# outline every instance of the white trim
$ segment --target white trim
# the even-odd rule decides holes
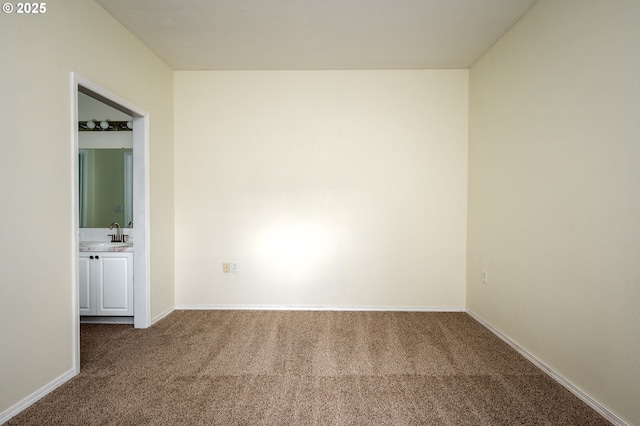
[[[10,407],[0,414],[0,424],[3,424],[7,422],[12,418],[60,386],[76,376],[75,367],[60,376],[22,400]]]
[[[132,115],[131,113],[138,117],[145,117],[150,114],[146,111],[125,99],[107,90],[78,74],[74,72],[78,86],[81,86],[99,96],[103,98],[114,107],[119,106],[117,109],[130,115]],[[77,129],[77,122],[74,128]]]
[[[466,312],[475,320],[494,334],[535,365],[561,385],[612,423],[617,426],[630,426],[628,423],[566,378],[532,354],[526,349],[501,332],[500,330],[484,320],[478,314],[466,308]]]
[[[71,162],[72,166],[70,171],[72,175],[71,204],[73,214],[71,214],[71,229],[72,233],[71,244],[71,271],[72,319],[71,323],[72,327],[72,363],[74,375],[80,374],[80,332],[79,289],[79,202],[78,135],[78,99],[77,92],[78,82],[76,73],[71,73],[71,111],[70,115],[71,143]],[[0,424],[3,423],[0,417]]]
[[[77,114],[77,94],[80,86],[101,98],[105,102],[117,109],[133,116],[133,138],[134,162],[133,167],[134,185],[133,189],[134,205],[133,219],[134,223],[132,230],[134,245],[134,328],[146,328],[150,326],[150,266],[149,193],[149,113],[117,95],[99,86],[76,73],[72,72],[73,85],[72,89],[73,119],[72,126],[73,132],[74,165],[72,173],[77,174],[77,149],[78,145]],[[73,258],[77,258],[78,238],[77,218],[73,217],[74,228],[72,245],[75,250]],[[77,260],[74,260],[72,281],[75,293],[74,298],[78,298]],[[74,201],[74,216],[77,216],[77,175],[72,190]],[[79,336],[75,342],[79,355]],[[78,300],[73,300],[76,305]]]
[[[400,307],[378,306],[340,306],[318,305],[222,305],[196,304],[194,305],[176,305],[175,310],[275,310],[298,311],[387,311],[410,312],[465,312],[465,308],[453,307]]]
[[[132,230],[134,245],[134,328],[146,328],[151,325],[150,290],[150,260],[151,256],[150,231],[150,204],[149,197],[150,193],[149,158],[149,117],[147,113],[143,116],[133,117],[133,149],[134,153],[133,162],[133,226]],[[138,202],[143,199],[143,203]]]

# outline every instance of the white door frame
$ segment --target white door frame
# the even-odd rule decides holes
[[[134,268],[134,328],[146,328],[151,325],[150,308],[150,277],[149,186],[149,113],[117,95],[114,94],[76,73],[71,72],[72,88],[71,92],[72,102],[72,142],[71,147],[72,159],[72,201],[73,205],[72,226],[72,275],[73,295],[74,359],[76,373],[80,372],[80,339],[79,284],[78,256],[79,250],[78,163],[78,92],[81,91],[133,117],[133,224],[132,233],[134,244],[133,264]]]

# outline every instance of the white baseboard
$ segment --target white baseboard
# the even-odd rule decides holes
[[[57,378],[6,410],[0,414],[0,424],[3,424],[7,422],[12,418],[63,384],[77,375],[75,369],[71,369]]]
[[[613,412],[556,371],[550,367],[492,325],[485,321],[473,311],[467,309],[466,312],[479,323],[498,337],[556,381],[616,426],[629,426],[629,424]]]
[[[465,308],[457,307],[402,307],[380,306],[339,306],[317,305],[219,305],[197,304],[195,305],[176,305],[175,310],[271,310],[294,311],[388,311],[411,312],[465,312]]]
[[[161,313],[152,318],[151,322],[151,326],[152,325],[161,320],[167,316],[171,313],[176,309],[175,306],[172,306],[170,307]]]

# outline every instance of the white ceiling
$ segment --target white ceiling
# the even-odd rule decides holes
[[[328,69],[408,69],[467,68],[530,9],[537,0],[95,0],[175,70]]]

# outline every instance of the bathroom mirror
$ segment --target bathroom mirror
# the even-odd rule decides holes
[[[132,117],[84,93],[78,93],[78,125],[79,217],[80,228],[107,228],[115,221],[122,227],[129,227],[132,220],[132,200],[133,186],[132,182],[133,160],[132,152],[133,142],[131,127],[120,129],[119,127],[111,129],[109,125],[121,121],[128,123]],[[85,124],[89,121],[93,122],[91,127]]]
[[[108,228],[112,222],[116,222],[122,227],[132,227],[132,178],[133,164],[132,149],[128,148],[107,149],[101,148],[82,148],[78,150],[79,181],[79,220],[81,228]]]

